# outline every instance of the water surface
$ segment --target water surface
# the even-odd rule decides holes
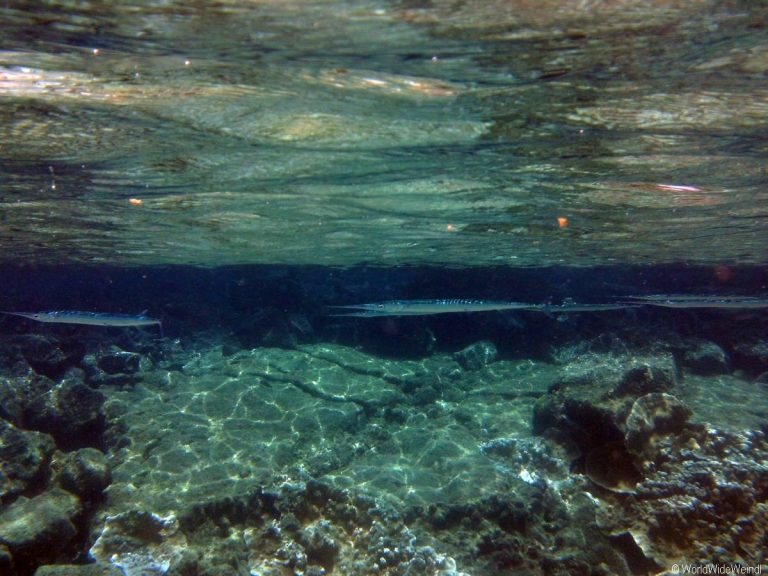
[[[747,264],[764,262],[768,242],[764,135],[768,122],[768,19],[764,3],[731,1],[503,2],[388,2],[350,1],[47,3],[6,2],[0,16],[0,237],[3,259],[41,262],[205,265],[259,263],[393,266],[402,264],[580,266],[671,262]]]

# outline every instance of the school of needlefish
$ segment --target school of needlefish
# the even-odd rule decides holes
[[[635,308],[645,305],[670,308],[760,309],[768,307],[768,298],[697,295],[659,295],[630,296],[621,301],[606,303],[579,303],[567,300],[560,304],[537,304],[508,301],[493,301],[462,299],[406,300],[396,300],[372,303],[332,306],[332,308],[348,311],[331,315],[363,318],[389,316],[418,316],[451,313],[459,313],[513,310],[535,311],[546,313],[561,313],[594,312]]]
[[[423,316],[454,313],[472,313],[515,310],[541,312],[551,314],[609,311],[649,306],[684,309],[706,308],[719,309],[755,309],[768,308],[768,298],[706,295],[680,295],[654,294],[628,297],[621,301],[605,303],[579,303],[567,300],[559,304],[539,304],[511,301],[496,301],[469,299],[434,299],[396,300],[368,303],[328,306],[341,312],[329,314],[330,316],[367,318],[397,316]],[[135,327],[158,326],[162,336],[162,320],[141,314],[134,315],[81,311],[51,311],[29,312],[0,311],[4,314],[44,323],[72,324],[107,327]]]

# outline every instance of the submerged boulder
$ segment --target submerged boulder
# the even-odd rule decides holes
[[[28,372],[24,375],[9,377],[0,377],[0,417],[12,423],[17,427],[30,428],[26,416],[32,407],[40,398],[44,398],[56,385],[55,381],[43,375],[37,374],[27,368]]]
[[[81,497],[85,501],[96,500],[111,481],[110,468],[105,455],[101,452],[93,448],[84,448],[77,451],[62,455],[57,458],[58,471],[55,479],[61,487]]]
[[[82,342],[74,340],[58,340],[44,336],[31,334],[23,337],[21,344],[21,350],[24,357],[31,367],[38,373],[57,380],[70,368],[77,365],[82,359],[85,353],[85,347]]]
[[[737,433],[702,427],[688,428],[682,434],[659,437],[655,447],[657,457],[643,470],[644,478],[634,489],[630,498],[611,492],[602,492],[597,521],[605,532],[614,536],[631,538],[634,547],[647,559],[662,567],[680,563],[757,566],[765,563],[765,543],[768,539],[768,518],[765,501],[768,493],[768,471],[762,463],[768,459],[768,446],[764,432]]]
[[[141,366],[141,360],[142,356],[138,353],[115,349],[99,357],[97,363],[99,368],[108,374],[112,375],[117,374],[133,374],[139,371]]]
[[[646,394],[653,393],[667,392],[673,389],[675,385],[675,371],[674,364],[661,365],[651,364],[642,364],[642,365],[631,367],[623,374],[619,383],[612,391],[613,395],[617,397],[638,397]]]
[[[70,545],[78,535],[78,517],[82,509],[78,498],[72,494],[59,488],[55,488],[32,498],[22,496],[0,513],[0,543],[6,546],[12,555],[17,570],[28,569],[47,562],[55,561],[68,550]]]
[[[610,354],[602,355],[592,354],[566,366],[561,371],[561,376],[550,387],[548,393],[539,398],[534,408],[533,421],[533,433],[539,435],[547,433],[575,444],[584,455],[593,449],[609,443],[624,441],[624,421],[635,399],[648,393],[670,391],[676,383],[674,360],[670,354],[647,358],[619,357]]]
[[[629,491],[641,480],[644,461],[653,458],[652,448],[657,437],[680,432],[686,427],[690,411],[669,393],[676,386],[676,374],[671,354],[652,359],[625,358],[622,362],[615,359],[609,364],[596,362],[589,368],[574,371],[566,368],[565,376],[551,387],[549,393],[538,400],[534,409],[533,422],[533,433],[547,435],[577,449],[576,468],[584,473],[597,485],[610,490]]]
[[[454,357],[462,368],[467,371],[478,370],[492,363],[498,359],[498,351],[493,342],[487,341],[480,341],[469,346],[454,354]]]
[[[685,341],[681,361],[684,368],[692,373],[705,376],[710,375],[727,374],[729,371],[729,358],[723,349],[713,342],[702,339],[694,338]]]
[[[765,506],[768,489],[768,471],[762,463],[768,458],[768,443],[764,432],[726,432],[692,422],[690,409],[674,395],[674,374],[666,364],[629,364],[611,379],[603,371],[571,373],[552,386],[548,394],[540,399],[534,414],[534,430],[578,450],[572,469],[583,474],[591,481],[591,491],[598,502],[597,521],[602,531],[633,558],[633,563],[655,571],[679,562],[756,565],[764,561],[764,544],[768,536],[768,517]]]
[[[24,400],[19,388],[19,383],[24,378],[9,378],[0,376],[0,418],[11,422],[18,423],[22,417]]]
[[[101,446],[105,420],[102,410],[104,399],[102,394],[83,383],[83,374],[81,370],[74,368],[69,370],[62,380],[58,383],[45,376],[30,373],[26,376],[9,379],[0,379],[0,398],[2,402],[0,417],[14,424],[16,427],[43,432],[52,436],[61,450],[70,450],[88,446],[96,447]]]
[[[768,371],[768,341],[761,338],[755,338],[736,343],[733,348],[733,361],[734,367],[744,370],[748,373],[757,374],[761,374]]]
[[[106,517],[104,528],[90,551],[91,557],[104,564],[108,564],[120,569],[125,576],[141,576],[147,574],[162,575],[167,573],[172,564],[180,560],[187,547],[186,539],[180,530],[178,521],[174,515],[162,517],[152,513],[140,511],[130,511]]]
[[[626,435],[625,439],[628,450],[633,454],[647,461],[655,457],[656,444],[666,435],[675,435],[683,433],[688,426],[688,421],[692,413],[690,409],[674,396],[662,393],[652,393],[639,398],[634,402],[625,422]]]
[[[136,384],[141,380],[142,374],[151,362],[148,358],[136,352],[126,351],[114,345],[105,351],[99,353],[86,355],[83,360],[83,365],[85,373],[85,380],[89,386],[96,388],[106,385],[122,386]]]
[[[37,486],[45,484],[49,471],[49,465],[55,449],[55,443],[49,435],[37,432],[20,430],[8,422],[0,419],[0,501],[7,502],[22,493],[28,492]]]
[[[66,450],[89,446],[96,447],[102,445],[102,435],[105,425],[105,419],[102,411],[104,395],[84,384],[76,378],[68,378],[55,386],[49,393],[37,398],[25,411],[25,423],[31,428],[51,434],[56,440],[60,448]]]

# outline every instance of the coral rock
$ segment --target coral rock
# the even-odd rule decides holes
[[[498,357],[498,351],[495,345],[489,341],[482,341],[473,344],[454,354],[454,359],[467,371],[478,370],[494,362]]]
[[[712,375],[725,374],[729,372],[729,361],[725,352],[716,344],[707,340],[699,339],[691,339],[686,342],[686,346],[682,358],[682,363],[685,369],[690,370],[691,373],[702,375]]]
[[[179,529],[176,517],[172,515],[162,517],[148,512],[132,511],[107,517],[102,531],[90,551],[91,557],[104,564],[110,564],[121,569],[126,576],[137,576],[146,574],[161,575],[166,574],[171,566],[182,558],[187,545],[185,537]]]
[[[56,488],[30,499],[22,496],[0,513],[0,543],[4,544],[11,552],[17,567],[35,565],[46,561],[54,561],[63,553],[78,534],[76,519],[81,511],[81,505],[77,497],[61,489]]]
[[[8,501],[13,497],[23,492],[30,490],[34,485],[43,483],[46,478],[51,457],[55,449],[54,440],[46,434],[20,430],[4,420],[0,420],[0,500]]]
[[[27,424],[34,429],[51,434],[56,440],[58,445],[64,449],[74,449],[87,446],[98,446],[101,442],[101,437],[104,427],[104,418],[102,411],[105,396],[73,378],[64,380],[53,388],[50,393],[40,398],[30,406],[25,414]]]
[[[93,448],[85,448],[62,456],[60,460],[61,469],[56,478],[61,487],[79,496],[85,500],[92,500],[98,497],[109,484],[111,479],[110,468],[103,453]]]

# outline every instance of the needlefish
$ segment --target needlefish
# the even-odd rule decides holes
[[[530,309],[532,304],[508,301],[493,301],[462,299],[435,299],[433,300],[396,300],[374,303],[338,306],[331,306],[329,308],[346,309],[351,311],[332,316],[369,317],[398,316],[419,316],[452,313],[485,312],[507,310],[521,310]]]
[[[160,320],[148,317],[143,313],[139,315],[112,314],[108,313],[76,311],[17,312],[0,311],[0,313],[30,319],[38,322],[85,325],[111,327],[133,327],[157,325],[162,336],[162,324]]]
[[[584,304],[575,303],[568,298],[563,304],[537,304],[509,301],[492,301],[461,299],[438,299],[434,300],[398,300],[375,303],[339,306],[330,306],[331,308],[348,309],[353,311],[340,314],[332,314],[332,316],[371,317],[394,316],[418,316],[448,313],[488,312],[490,311],[519,310],[549,313],[596,312],[618,310],[638,307],[639,304],[630,303]]]
[[[652,295],[633,296],[629,297],[632,303],[669,308],[703,308],[726,309],[757,309],[768,308],[768,298],[712,295],[691,295],[656,294]]]

